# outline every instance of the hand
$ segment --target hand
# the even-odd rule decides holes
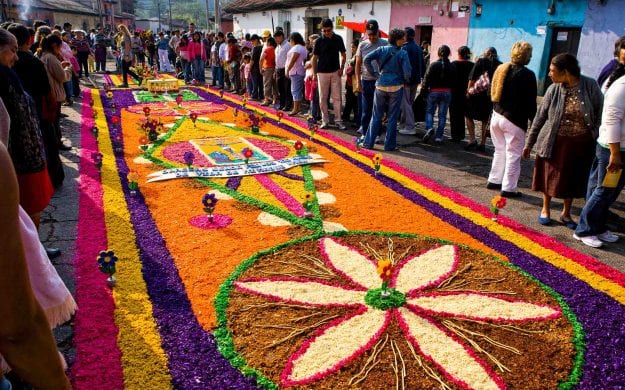
[[[607,171],[613,173],[617,172],[618,170],[622,169],[622,165],[620,153],[615,153],[617,154],[610,153],[609,163],[607,167]]]
[[[343,73],[343,69],[341,67],[337,72],[338,76],[341,77],[342,77]]]
[[[531,149],[527,147],[523,149],[522,156],[525,159],[530,159]]]
[[[71,63],[68,61],[63,61],[62,63],[61,61],[61,66],[64,68],[71,66]]]
[[[290,75],[287,73],[289,72],[285,73],[285,75],[286,79],[290,79]]]
[[[317,79],[317,74],[316,73],[312,75],[312,79],[315,81],[317,81],[318,77]]]

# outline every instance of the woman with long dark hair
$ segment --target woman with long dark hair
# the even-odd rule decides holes
[[[470,60],[471,56],[471,50],[466,46],[461,46],[457,52],[458,58],[451,64],[456,68],[457,76],[453,85],[450,105],[449,109],[450,113],[450,125],[451,141],[456,142],[462,141],[465,137],[465,120],[467,104],[467,89],[470,73],[475,64]]]
[[[422,88],[425,88],[429,92],[427,100],[426,117],[426,132],[423,137],[422,141],[426,143],[434,136],[434,142],[437,144],[442,144],[448,108],[451,101],[451,92],[457,76],[455,66],[449,62],[449,57],[451,50],[447,45],[442,45],[438,50],[438,60],[430,64],[426,72]],[[435,132],[434,130],[434,113],[438,110],[438,124]]]
[[[580,220],[574,235],[575,238],[592,247],[601,247],[604,242],[614,243],[620,238],[606,229],[606,224],[609,208],[618,197],[625,185],[625,175],[622,174],[623,164],[625,160],[625,76],[625,64],[620,63],[611,74],[605,84],[604,104],[596,149],[596,155],[591,171],[588,185],[587,200],[580,216]],[[614,179],[614,183],[603,182],[607,175],[611,175],[610,179]]]
[[[583,198],[586,193],[588,176],[594,156],[595,140],[598,135],[603,99],[599,86],[595,80],[582,75],[577,59],[572,54],[559,54],[551,60],[549,75],[553,82],[547,90],[527,136],[523,157],[529,158],[532,147],[536,146],[537,152],[534,170],[532,189],[543,193],[543,206],[537,221],[541,224],[546,225],[551,224],[550,211],[550,202],[553,197],[563,199],[564,206],[559,220],[573,230],[578,225],[572,220],[570,212],[573,198]]]

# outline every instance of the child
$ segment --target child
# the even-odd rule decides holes
[[[350,117],[352,112],[354,113],[354,119],[356,123],[356,128],[360,127],[358,111],[358,105],[356,93],[358,93],[358,88],[354,88],[355,62],[355,56],[359,43],[359,39],[354,39],[351,44],[352,56],[348,63],[346,70],[345,91],[346,102],[343,110],[342,117],[343,121],[350,121]]]
[[[310,110],[308,114],[310,116],[312,116],[315,121],[319,121],[321,119],[319,105],[319,96],[317,88],[317,82],[313,79],[312,64],[310,60],[305,63],[306,74],[305,75],[305,98],[310,101]]]
[[[241,65],[239,68],[239,78],[241,82],[241,87],[238,93],[242,95],[246,93],[247,89],[247,78],[245,72],[245,66],[246,64],[244,60],[245,56],[245,55],[250,53],[250,49],[246,46],[242,46],[241,49],[242,60],[241,61]],[[250,60],[251,58],[251,53],[250,55]]]
[[[248,96],[251,96],[253,91],[253,85],[251,75],[251,55],[250,53],[246,53],[243,57],[244,67],[244,77]]]

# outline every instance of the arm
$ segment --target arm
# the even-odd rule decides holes
[[[379,73],[375,71],[375,70],[372,65],[372,61],[377,59],[379,64],[380,48],[379,48],[377,49],[365,56],[364,61],[364,65],[370,74],[375,75],[377,79],[379,77]]]
[[[260,57],[259,61],[260,67],[261,65],[261,70],[265,70],[262,67],[263,62],[265,58],[265,50],[263,50]]]
[[[593,131],[593,137],[597,138],[602,118],[603,102],[604,97],[599,86],[596,82],[593,81],[590,93],[591,95],[591,99],[594,116]]]
[[[358,47],[356,52],[355,67],[355,71],[356,81],[359,88],[361,84],[362,63],[361,43]]]
[[[338,72],[338,76],[342,76],[344,71],[346,60],[346,51],[342,51],[341,54],[341,66]]]
[[[401,65],[402,63],[402,70],[404,79],[404,83],[406,84],[410,83],[411,79],[412,71],[412,67],[406,51],[401,50],[400,52],[402,55],[403,53]]]
[[[0,187],[4,189],[0,194],[0,218],[3,222],[0,227],[0,294],[3,298],[0,303],[0,351],[14,371],[22,378],[38,389],[71,389],[70,383],[64,373],[46,317],[33,294],[29,279],[18,222],[18,207],[19,199],[17,182],[7,148],[0,142]]]
[[[313,76],[313,80],[317,80],[317,62],[318,58],[316,54],[313,54],[312,58],[311,59],[312,72]]]
[[[526,144],[523,153],[523,158],[529,158],[531,150],[535,144],[538,136],[540,132],[547,120],[550,107],[554,104],[554,97],[556,93],[556,84],[552,84],[548,89],[540,105],[530,128],[527,133],[526,140]]]

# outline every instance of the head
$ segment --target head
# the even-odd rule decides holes
[[[0,29],[0,64],[10,67],[14,65],[18,58],[17,56],[18,44],[16,37],[8,31],[4,29]]]
[[[260,44],[260,37],[258,35],[254,34],[253,34],[250,39],[254,46],[256,46]]]
[[[377,21],[373,19],[366,21],[365,31],[370,42],[374,43],[378,41],[379,37],[379,26]]]
[[[430,46],[430,43],[427,41],[422,41],[421,45],[422,49],[427,50],[429,50]]]
[[[176,36],[180,36],[180,30],[177,29],[173,31],[173,34]]]
[[[279,29],[281,30],[276,30],[275,34],[274,32],[274,37],[276,41],[277,44],[282,44],[285,38],[283,30]]]
[[[616,59],[622,64],[625,64],[625,36],[622,36],[616,41],[615,46],[615,50],[614,54]]]
[[[233,37],[231,38],[229,38],[227,42],[229,46],[235,46],[237,43],[237,39]]]
[[[320,36],[317,34],[312,34],[308,37],[308,41],[311,45],[314,44],[315,40],[319,38]]]
[[[162,31],[158,33],[159,38],[162,39],[164,38],[164,34]]]
[[[63,25],[63,30],[66,31],[70,31],[71,33],[72,28],[72,24],[68,22],[65,22]]]
[[[222,32],[218,32],[217,37],[218,40],[222,42],[224,41],[225,37],[224,33]]]
[[[243,59],[244,63],[249,63],[251,60],[251,55],[248,53],[243,56]]]
[[[43,25],[37,28],[35,36],[35,41],[37,42],[41,42],[43,38],[44,38],[52,33],[52,31],[49,26]]]
[[[394,28],[396,29],[392,29],[389,33],[389,44],[394,46],[398,46],[401,47],[405,42],[405,37],[406,35],[404,30],[402,29]]]
[[[416,35],[415,29],[411,27],[407,27],[405,28],[406,36],[406,40],[409,41],[413,41]]]
[[[513,64],[526,66],[530,62],[532,55],[532,46],[529,42],[523,41],[518,41],[513,44],[511,51],[511,61]]]
[[[62,25],[56,24],[53,26],[53,30],[63,31],[61,30],[63,30],[61,26]],[[70,29],[71,31],[71,26]]]
[[[82,30],[76,30],[75,33],[76,37],[80,40],[84,39],[85,37],[85,32]]]
[[[440,59],[448,59],[451,52],[450,48],[446,45],[443,45],[438,48],[437,54]]]
[[[360,42],[358,38],[352,40],[351,45],[352,54],[356,54],[355,53],[357,50],[358,46]]]
[[[302,35],[298,32],[292,32],[290,36],[290,44],[293,45],[300,45],[305,46],[305,43]]]
[[[56,56],[59,55],[62,46],[62,42],[61,38],[53,34],[52,34],[43,39],[41,43],[41,48],[43,52],[51,53]]]
[[[35,20],[32,26],[35,31],[41,26],[43,26],[47,25],[47,23],[41,20]]]
[[[322,20],[321,25],[321,31],[323,36],[328,37],[332,36],[333,32],[333,24],[331,19],[327,18]]]
[[[567,53],[563,53],[555,56],[551,61],[549,71],[549,76],[552,80],[555,83],[574,84],[579,78],[581,74],[581,70],[578,61],[575,56]]]
[[[190,24],[189,22],[188,28],[190,33],[196,32],[195,31],[195,25],[192,21]]]
[[[194,42],[201,42],[201,33],[197,31],[196,31],[192,34],[192,38]]]
[[[261,37],[263,41],[263,42],[267,42],[266,41],[270,36],[271,38],[271,32],[268,30],[264,30],[262,34],[261,33]]]
[[[483,57],[492,60],[498,60],[498,55],[497,50],[493,47],[488,47],[483,54]]]
[[[121,25],[118,25],[118,31],[122,34],[128,36],[130,36],[130,33],[127,26],[123,24],[119,24]]]
[[[277,45],[276,41],[273,37],[269,37],[268,39],[267,37],[266,45],[269,47],[276,47]]]
[[[457,51],[458,57],[460,60],[469,60],[471,56],[471,52],[469,48],[470,47],[464,46],[460,46]]]
[[[187,35],[182,35],[181,37],[181,41],[180,41],[182,45],[186,46],[189,42],[189,39]]]
[[[18,47],[20,50],[24,49],[24,51],[27,50],[30,42],[30,34],[28,29],[24,25],[20,24],[14,24],[9,25],[8,31],[16,37]]]

